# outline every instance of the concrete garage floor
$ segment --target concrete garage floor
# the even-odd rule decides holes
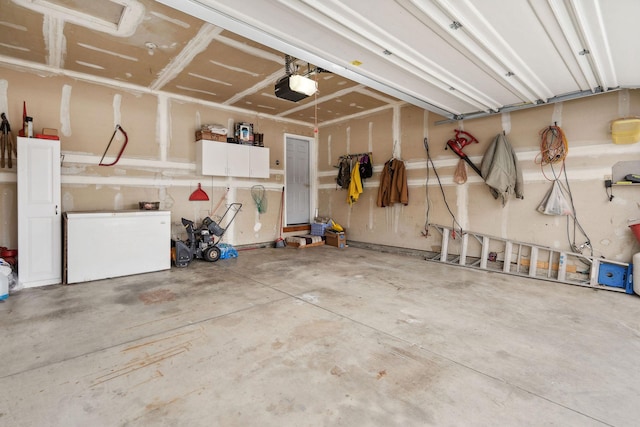
[[[640,301],[639,297],[443,265],[418,258],[353,248],[342,250],[327,246],[308,249],[276,248],[241,251],[239,258],[210,263],[195,261],[186,268],[68,286],[55,286],[19,291],[0,306],[0,425],[7,426],[516,426],[528,425],[587,426],[631,426],[640,424]]]

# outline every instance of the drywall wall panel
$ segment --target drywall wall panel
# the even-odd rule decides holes
[[[426,115],[424,110],[416,107],[407,105],[400,108],[400,137],[402,152],[402,158],[405,160],[411,160],[426,159],[426,151],[424,147],[424,138],[428,135],[425,135],[427,129],[425,122]]]
[[[569,238],[566,217],[543,215],[536,210],[551,184],[553,172],[549,166],[542,168],[539,163],[540,131],[553,123],[561,125],[569,140],[569,151],[565,166],[570,183],[579,220],[590,240],[596,255],[628,262],[631,254],[640,249],[627,226],[628,219],[640,216],[640,192],[637,188],[613,187],[614,199],[609,203],[603,184],[605,176],[617,161],[640,158],[640,150],[611,144],[606,129],[611,116],[615,117],[622,111],[637,115],[637,91],[588,98],[455,123],[436,124],[441,118],[410,107],[400,108],[399,129],[393,129],[396,124],[391,114],[376,130],[383,128],[391,134],[399,132],[402,156],[406,160],[409,185],[409,206],[376,207],[379,171],[386,156],[379,153],[391,153],[393,143],[384,138],[381,143],[371,145],[378,168],[372,179],[365,182],[364,192],[352,207],[346,203],[347,191],[335,189],[335,170],[321,161],[319,165],[321,190],[319,196],[319,213],[331,216],[348,230],[349,240],[408,248],[439,251],[441,237],[433,228],[423,237],[425,222],[452,226],[453,220],[450,209],[459,225],[466,229],[499,237],[529,242],[571,251],[571,244],[583,245],[587,238],[578,231],[574,239],[573,222],[569,223]],[[509,196],[505,205],[493,198],[487,185],[468,167],[468,182],[459,186],[451,181],[458,158],[449,150],[444,150],[444,144],[460,127],[478,138],[479,144],[468,145],[465,150],[479,167],[490,141],[503,130],[514,149],[524,176],[524,200]],[[337,153],[348,151],[353,141],[347,130],[359,129],[355,121],[350,121],[321,128],[321,145],[330,142],[330,151],[337,160]],[[425,157],[411,141],[424,133],[429,136],[431,154],[443,186],[441,190],[431,165],[429,185],[425,186],[427,174]],[[479,245],[470,245],[470,255],[479,255]],[[449,243],[452,253],[459,249],[460,241]],[[555,167],[556,175],[562,171],[559,163]],[[590,123],[581,123],[580,117],[585,117]],[[357,119],[367,121],[368,116]]]
[[[126,156],[150,159],[159,159],[159,149],[156,134],[156,114],[157,98],[151,95],[121,91],[107,87],[84,82],[74,82],[66,85],[70,91],[70,97],[61,104],[61,116],[68,113],[62,109],[68,108],[68,112],[70,124],[70,134],[64,134],[63,150],[69,150],[87,152],[102,156],[115,130],[115,126],[119,124],[128,135],[129,141],[126,147]],[[118,132],[107,154],[113,162],[121,147],[124,140]]]
[[[9,69],[3,69],[0,78],[7,81],[7,108],[5,112],[15,138],[22,127],[23,108],[26,104],[27,115],[33,117],[34,132],[40,133],[43,127],[61,129],[61,120],[60,109],[63,85],[70,80],[61,77],[46,75],[47,74],[36,75]]]
[[[640,101],[638,91],[627,91],[625,97],[605,95],[456,123],[436,124],[441,118],[413,107],[391,108],[376,113],[321,127],[318,134],[319,214],[330,216],[348,229],[349,239],[378,244],[429,250],[439,247],[440,235],[423,236],[425,221],[448,225],[452,220],[433,172],[426,187],[426,154],[421,144],[423,134],[427,135],[449,208],[463,227],[473,231],[548,245],[567,247],[565,218],[547,217],[534,210],[550,185],[535,160],[539,149],[539,131],[555,121],[563,127],[571,143],[566,168],[571,181],[579,217],[596,250],[604,256],[624,260],[640,249],[626,226],[626,219],[640,216],[640,192],[635,188],[614,188],[614,198],[610,203],[604,192],[603,179],[617,160],[640,159],[638,146],[616,146],[607,140],[605,117],[614,117],[621,113],[640,115]],[[59,76],[44,77],[9,70],[1,76],[7,81],[7,103],[13,127],[21,120],[23,97],[34,106],[34,116],[59,128],[66,126],[72,132],[61,141],[66,158],[63,162],[63,210],[132,209],[141,201],[161,201],[161,208],[173,211],[172,236],[184,232],[178,218],[185,217],[200,223],[205,216],[220,214],[225,209],[214,207],[221,201],[223,207],[232,202],[243,202],[243,208],[226,239],[235,244],[252,244],[274,241],[278,234],[277,217],[283,179],[284,134],[314,136],[313,124],[304,125],[207,104],[172,99],[161,93],[143,95]],[[231,180],[199,177],[195,171],[194,131],[202,123],[221,122],[228,126],[235,121],[251,121],[271,151],[271,177],[266,180]],[[464,148],[478,165],[490,140],[504,129],[517,152],[525,177],[525,200],[510,199],[505,206],[493,199],[485,185],[469,168],[469,181],[463,185],[452,184],[452,176],[458,159],[443,146],[460,126],[477,137],[481,143]],[[347,191],[335,189],[335,164],[339,155],[372,150],[376,168],[373,178],[365,181],[365,190],[357,203],[350,207],[346,201]],[[383,208],[376,207],[379,173],[382,166],[393,154],[394,143],[407,163],[409,182],[409,204]],[[114,111],[120,111],[123,119],[134,118],[130,133],[135,135],[117,167],[98,167],[97,162],[113,130]],[[269,206],[266,213],[259,214],[250,195],[250,188],[257,183],[266,185]],[[195,202],[187,200],[199,181],[209,195],[210,201]],[[0,182],[10,190],[12,171],[6,170]],[[0,236],[9,235],[11,225],[1,225]],[[580,123],[580,117],[587,117],[596,123]],[[61,105],[69,105],[68,114],[64,114]],[[595,116],[588,116],[588,111],[598,111]],[[591,130],[583,134],[581,125]],[[106,138],[97,137],[96,129]]]
[[[313,126],[220,107],[171,97],[163,93],[146,93],[120,89],[58,75],[44,76],[4,69],[1,78],[8,118],[15,132],[21,127],[22,101],[26,99],[28,112],[34,116],[36,124],[59,129],[63,154],[62,163],[62,211],[93,210],[136,210],[140,201],[160,202],[161,209],[172,211],[172,237],[186,238],[180,218],[184,217],[199,223],[207,216],[221,215],[230,202],[243,203],[243,208],[224,240],[233,244],[254,244],[274,241],[279,234],[277,222],[284,177],[283,172],[284,134],[314,136]],[[232,128],[234,121],[246,121],[254,123],[254,130],[265,135],[265,144],[273,154],[270,165],[276,172],[267,179],[232,179],[198,176],[195,167],[195,131],[201,124],[221,123]],[[8,200],[15,197],[15,171],[7,169],[0,172],[0,183],[4,196],[2,207],[10,212],[2,214],[3,221],[0,225],[0,236],[8,246],[15,246],[15,209]],[[115,121],[120,121],[129,136],[129,142],[119,163],[112,167],[101,167],[98,163],[113,133]],[[250,191],[257,183],[267,187],[268,212],[257,213]],[[190,201],[189,197],[199,182],[210,197],[209,201]],[[120,141],[114,140],[111,149],[120,149]]]
[[[270,156],[270,168],[278,172],[272,177],[279,185],[284,184],[284,178],[283,174],[284,170],[285,140],[285,135],[293,135],[314,138],[314,131],[312,126],[308,126],[287,122],[283,122],[258,116],[254,118],[252,122],[254,126],[255,131],[263,134],[264,142],[264,146],[270,149],[269,158]]]
[[[74,151],[102,155],[113,133],[117,122],[129,133],[130,143],[127,147],[127,156],[154,158],[159,156],[155,129],[156,117],[156,100],[154,96],[123,92],[105,86],[87,83],[60,76],[38,75],[17,72],[9,69],[3,69],[3,76],[9,83],[8,87],[9,95],[7,116],[15,133],[22,128],[23,103],[26,104],[27,114],[34,118],[34,130],[40,132],[44,127],[57,129],[61,140],[61,151]],[[114,148],[120,147],[114,143]]]
[[[348,150],[340,154],[342,155],[353,153],[363,153],[369,151],[369,136],[370,122],[374,128],[377,123],[366,120],[361,120],[356,120],[350,121],[349,126],[344,129],[346,133],[345,137],[349,139],[349,146]]]
[[[170,131],[169,129],[170,140],[167,152],[167,159],[174,161],[184,161],[195,162],[195,133],[202,125],[215,124],[220,124],[227,128],[229,120],[233,120],[229,112],[224,111],[203,105],[191,103],[179,100],[168,100]]]
[[[331,173],[338,170],[334,168],[340,156],[352,153],[375,152],[373,159],[375,164],[380,165],[390,158],[393,152],[393,112],[390,108],[378,113],[328,126],[321,127],[319,131],[318,164],[319,172]]]
[[[134,210],[139,208],[138,202],[143,201],[153,202],[159,200],[158,190],[153,188],[120,186],[116,185],[86,184],[82,185],[79,184],[69,185],[63,185],[62,190],[62,211],[111,210]]]
[[[264,242],[270,246],[280,234],[279,219],[280,205],[282,193],[281,188],[265,190],[264,212],[259,213],[255,203],[252,198],[250,189],[238,190],[236,195],[238,201],[243,204],[242,209],[233,223],[235,243],[239,245],[250,244],[258,242]],[[222,213],[225,209],[221,209]]]
[[[620,118],[618,104],[621,92],[613,92],[598,96],[598,102],[593,102],[591,98],[578,99],[571,102],[563,111],[561,125],[570,143],[571,144],[578,141],[580,145],[597,144],[611,141],[610,130],[610,121]]]

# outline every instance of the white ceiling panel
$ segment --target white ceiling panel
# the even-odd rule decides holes
[[[611,59],[612,63],[615,67],[615,73],[618,80],[617,83],[622,87],[638,87],[640,78],[640,48],[638,44],[640,37],[639,23],[640,15],[640,1],[626,2],[620,8],[615,4],[618,2],[608,2],[600,1],[602,18],[606,32],[606,36],[611,52]]]
[[[480,113],[492,113],[517,106],[540,105],[570,96],[577,96],[614,90],[620,86],[637,87],[640,79],[635,71],[640,66],[639,49],[634,48],[636,19],[640,14],[640,2],[636,0],[619,0],[612,2],[601,0],[400,0],[380,2],[361,0],[258,0],[237,2],[233,0],[160,0],[166,4],[224,27],[265,44],[412,103],[457,118]]]

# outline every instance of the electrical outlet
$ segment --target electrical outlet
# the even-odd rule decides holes
[[[610,179],[606,179],[605,182],[605,188],[611,188],[612,186],[612,180]]]

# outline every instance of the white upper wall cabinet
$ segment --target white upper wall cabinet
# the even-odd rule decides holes
[[[253,177],[265,178],[269,178],[269,165],[270,167],[269,149],[262,147],[249,147],[251,148],[255,148],[250,150],[250,176]]]
[[[269,178],[269,148],[226,143],[204,140],[200,140],[196,142],[196,163],[198,171],[201,175],[257,178]]]
[[[199,140],[195,143],[197,144],[196,153],[196,166],[199,174],[203,175],[224,176],[228,176],[227,159],[227,144],[218,142],[208,143],[207,141]]]
[[[250,149],[254,147],[235,144],[226,144],[227,152],[227,176],[236,177],[251,177],[250,156]]]

